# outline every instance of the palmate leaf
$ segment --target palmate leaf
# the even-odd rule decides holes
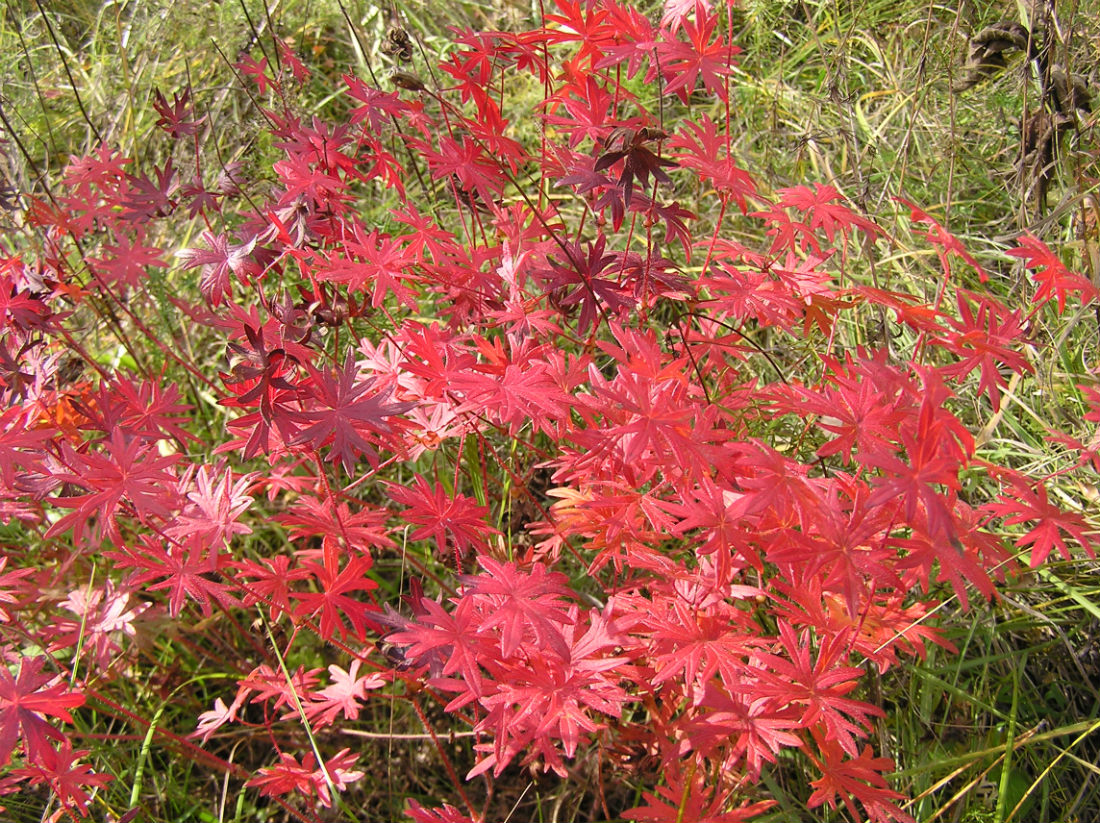
[[[612,131],[605,142],[604,151],[597,159],[593,167],[594,172],[599,173],[622,161],[623,165],[617,184],[623,189],[624,204],[629,209],[635,181],[648,188],[651,177],[658,182],[671,185],[672,180],[662,167],[673,167],[677,164],[670,159],[658,156],[646,144],[660,141],[668,137],[665,133],[653,128],[634,129],[619,127]]]
[[[471,549],[483,549],[488,537],[499,532],[487,524],[488,507],[478,505],[474,499],[460,493],[450,494],[439,484],[429,483],[422,475],[415,475],[412,487],[390,484],[390,496],[395,502],[409,507],[401,514],[409,523],[419,525],[409,536],[413,541],[434,538],[437,550],[441,556],[447,557],[449,546],[459,556],[463,556]]]
[[[347,671],[335,665],[330,665],[328,669],[331,679],[330,685],[310,693],[308,703],[304,708],[307,717],[316,727],[332,725],[339,714],[350,720],[357,720],[362,706],[360,701],[366,699],[368,690],[380,689],[386,685],[386,681],[380,673],[374,672],[360,677],[358,674],[362,661],[354,659]],[[286,717],[296,717],[298,713],[295,706],[287,710]]]
[[[1064,510],[1050,502],[1046,486],[1015,473],[1007,473],[1006,477],[1008,486],[999,496],[996,502],[988,504],[987,510],[1005,518],[1005,525],[1033,523],[1029,531],[1015,541],[1018,547],[1031,546],[1030,563],[1032,569],[1044,563],[1055,547],[1063,559],[1069,560],[1071,556],[1065,537],[1070,537],[1084,549],[1091,558],[1095,556],[1094,540],[1089,537],[1091,529],[1081,514]]]
[[[822,777],[810,783],[815,790],[808,800],[808,807],[813,808],[826,804],[834,810],[843,802],[854,820],[862,820],[852,799],[858,798],[868,813],[868,818],[875,823],[913,823],[913,818],[899,809],[894,802],[903,796],[888,788],[883,774],[894,771],[894,762],[888,758],[875,757],[869,745],[864,748],[856,758],[848,758],[838,742],[827,740],[819,742],[822,758],[810,756],[822,773]]]
[[[426,808],[422,806],[414,799],[410,798],[406,814],[416,823],[484,823],[484,817],[465,814],[455,807],[448,804],[435,808]]]
[[[375,466],[379,459],[375,446],[381,437],[392,432],[394,428],[387,419],[402,414],[415,406],[413,402],[391,402],[392,387],[373,393],[374,378],[360,379],[353,353],[349,351],[341,368],[333,375],[310,368],[309,401],[305,410],[298,412],[288,412],[292,420],[305,425],[291,441],[291,445],[308,444],[314,449],[331,446],[331,460],[339,460],[349,474],[360,457],[364,456]]]
[[[738,801],[736,788],[710,780],[704,770],[681,764],[679,760],[673,760],[662,771],[662,781],[654,792],[644,791],[642,798],[645,805],[629,810],[623,815],[625,819],[639,823],[684,823],[689,820],[710,823],[744,823],[757,817],[775,805],[775,801],[767,800],[756,802]]]
[[[830,244],[834,243],[838,235],[846,241],[851,232],[858,229],[871,239],[884,235],[883,230],[870,220],[856,213],[843,202],[843,195],[832,186],[815,183],[812,188],[802,185],[778,190],[778,201],[767,211],[754,212],[752,216],[765,218],[771,225],[767,233],[774,237],[770,253],[798,250],[804,252],[811,250],[816,255],[823,254],[819,234]],[[787,209],[799,212],[800,219],[794,219],[787,213]]]
[[[1020,311],[1009,312],[1003,305],[982,295],[975,295],[960,289],[958,296],[958,317],[946,319],[953,331],[936,341],[961,358],[958,364],[944,368],[942,373],[956,377],[964,377],[976,369],[980,371],[979,392],[986,394],[995,412],[1000,409],[1002,389],[1007,388],[1008,383],[1001,371],[1007,370],[1019,374],[1034,371],[1021,350],[1025,337],[1025,321]]]
[[[293,755],[283,752],[279,752],[279,762],[276,766],[262,768],[244,785],[257,787],[262,795],[274,797],[296,791],[304,796],[315,796],[322,807],[329,808],[333,805],[332,788],[342,793],[349,785],[364,777],[364,772],[352,769],[358,757],[345,748],[319,766],[316,755],[312,752],[305,753],[300,763]]]
[[[596,241],[590,243],[586,249],[578,243],[569,244],[567,251],[567,260],[563,262],[551,259],[551,267],[536,273],[546,282],[558,305],[567,310],[579,305],[578,330],[583,333],[588,330],[597,318],[609,312],[613,314],[634,304],[634,298],[626,293],[623,287],[615,281],[600,275],[607,271],[619,257],[613,253],[605,253],[606,238],[601,234]]]
[[[133,222],[146,221],[154,217],[162,217],[168,215],[176,206],[178,202],[171,197],[179,185],[171,158],[161,167],[153,167],[155,180],[144,174],[126,174],[129,189],[123,201],[123,218]]]
[[[198,604],[203,615],[209,617],[215,604],[225,608],[239,606],[240,602],[233,593],[236,586],[227,581],[221,574],[231,565],[231,559],[227,552],[207,544],[201,534],[194,534],[189,540],[168,542],[147,534],[133,545],[125,545],[117,551],[105,552],[105,556],[112,560],[119,569],[135,569],[127,581],[135,589],[144,586],[147,592],[168,590],[168,612],[173,617],[180,615],[186,602],[191,601]]]
[[[170,104],[159,89],[154,90],[153,108],[160,117],[156,122],[157,126],[163,129],[174,139],[194,135],[205,120],[205,116],[193,118],[193,110],[190,89],[185,89],[181,92],[174,93]]]
[[[668,145],[681,166],[693,169],[703,181],[713,187],[723,200],[733,200],[744,213],[748,210],[747,199],[756,195],[755,181],[749,172],[737,166],[730,153],[730,139],[728,134],[720,134],[716,123],[709,115],[705,114],[698,118],[684,121],[680,130],[673,133]]]
[[[712,41],[712,37],[719,21],[719,14],[708,12],[703,0],[696,0],[694,19],[682,15],[679,21],[679,29],[687,37],[687,42],[665,39],[659,41],[656,47],[660,69],[664,82],[664,94],[675,93],[686,104],[701,78],[705,90],[724,101],[729,98],[724,79],[733,73],[733,57],[742,50],[727,42],[721,34]],[[657,68],[652,66],[647,79],[650,83],[656,79]]]
[[[351,625],[355,635],[360,641],[364,640],[371,625],[368,615],[379,610],[372,602],[349,596],[354,592],[370,592],[378,588],[378,584],[367,574],[374,563],[369,555],[351,556],[342,566],[337,551],[333,548],[324,552],[323,563],[308,562],[304,565],[314,576],[317,590],[305,592],[291,592],[290,597],[298,602],[293,612],[298,619],[318,620],[318,634],[326,640],[339,636],[343,641],[349,634],[345,620]]]
[[[0,766],[8,764],[18,741],[22,739],[24,756],[30,763],[46,764],[52,752],[48,740],[65,741],[65,735],[49,723],[45,717],[56,717],[67,722],[73,722],[69,710],[84,704],[84,696],[71,690],[52,673],[42,671],[47,658],[30,656],[21,658],[17,674],[13,674],[6,666],[0,666]]]
[[[171,490],[176,484],[176,477],[169,469],[179,462],[179,455],[160,456],[154,445],[135,437],[128,437],[121,428],[115,428],[108,440],[101,444],[101,450],[92,450],[82,454],[71,450],[65,455],[65,462],[71,471],[58,477],[89,490],[86,494],[61,495],[53,499],[54,504],[74,510],[56,521],[45,534],[48,538],[72,529],[74,539],[78,544],[87,536],[106,536],[113,539],[118,537],[118,520],[120,516],[132,514],[139,521],[148,523],[153,517],[169,518],[175,495]]]
[[[501,655],[510,657],[531,633],[539,645],[553,650],[565,659],[569,657],[568,645],[561,628],[576,622],[576,617],[568,611],[567,605],[573,594],[566,584],[567,578],[561,573],[549,572],[544,564],[534,564],[528,572],[517,569],[515,564],[499,562],[485,555],[477,559],[484,570],[481,574],[465,578],[471,599],[478,603],[485,615],[479,628],[481,634],[499,634]]]
[[[884,712],[874,705],[847,697],[858,685],[864,670],[847,664],[850,647],[849,638],[840,635],[824,640],[813,656],[808,630],[798,633],[786,622],[779,623],[779,637],[782,656],[762,651],[757,655],[767,668],[755,690],[756,694],[773,696],[781,705],[797,706],[801,724],[808,726],[821,724],[826,738],[837,742],[849,756],[858,757],[857,738],[866,738],[872,727],[871,718],[884,716]]]
[[[687,17],[698,10],[700,13],[707,14],[711,12],[711,0],[664,0],[662,16],[660,22],[661,27],[667,26],[674,30],[679,28]]]
[[[87,789],[103,789],[115,778],[111,775],[94,772],[92,766],[78,761],[89,754],[88,750],[74,750],[70,741],[64,740],[57,749],[45,747],[41,758],[28,767],[14,770],[15,775],[26,779],[31,786],[46,784],[72,817],[84,817],[87,813],[87,808],[92,799]]]
[[[1089,279],[1080,274],[1070,271],[1056,254],[1045,244],[1029,232],[1025,232],[1018,240],[1018,247],[1007,251],[1008,255],[1022,259],[1026,267],[1034,270],[1032,276],[1039,286],[1033,298],[1033,302],[1040,307],[1052,299],[1056,299],[1059,315],[1065,312],[1067,296],[1074,293],[1080,293],[1082,303],[1087,304],[1100,296],[1097,289]]]
[[[574,757],[580,743],[605,726],[600,717],[620,718],[624,704],[632,700],[620,684],[621,676],[613,671],[629,659],[605,653],[623,640],[607,613],[590,610],[583,619],[577,606],[571,606],[568,616],[573,622],[562,627],[561,634],[568,655],[561,657],[539,642],[524,648],[531,662],[522,672],[495,683],[495,690],[480,701],[489,713],[477,728],[490,734],[493,742],[475,745],[475,749],[485,755],[467,775],[471,777],[491,770],[499,776],[524,749],[530,750],[524,762],[529,763],[539,757],[544,767],[564,777],[567,773],[561,756]]]
[[[225,235],[204,231],[200,237],[207,248],[189,248],[178,251],[175,255],[184,261],[184,268],[201,267],[200,289],[208,304],[215,306],[220,305],[233,294],[230,275],[236,275],[242,284],[247,283],[249,278],[261,275],[262,267],[250,258],[256,244],[255,239],[241,244],[232,244]]]
[[[449,612],[438,601],[427,599],[421,601],[422,612],[402,629],[387,636],[386,641],[404,648],[403,656],[411,665],[437,669],[432,678],[433,682],[457,673],[463,677],[461,690],[450,685],[447,690],[461,692],[448,706],[456,708],[481,697],[484,693],[482,665],[493,662],[496,658],[498,645],[477,632],[480,616],[473,601],[462,597],[453,611]]]
[[[12,488],[15,482],[17,469],[38,471],[42,469],[42,448],[51,438],[53,431],[47,427],[32,428],[30,422],[33,418],[33,412],[19,405],[14,405],[0,413],[0,482],[7,488]]]

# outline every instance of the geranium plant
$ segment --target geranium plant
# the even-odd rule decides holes
[[[22,193],[22,218],[35,243],[5,248],[0,266],[0,517],[25,535],[0,563],[0,748],[4,791],[46,785],[68,816],[85,819],[112,776],[89,762],[81,712],[98,712],[306,820],[320,820],[375,767],[341,730],[385,732],[371,703],[412,708],[451,782],[450,795],[407,805],[414,821],[488,820],[494,783],[523,768],[568,779],[581,764],[593,770],[597,813],[636,821],[753,819],[772,807],[765,770],[785,767],[800,775],[804,803],[875,821],[910,820],[867,679],[950,643],[936,626],[941,604],[989,600],[1020,564],[1002,527],[1020,526],[1024,566],[1095,549],[1090,523],[1047,493],[1044,478],[981,457],[965,408],[999,409],[1011,383],[1034,371],[1029,327],[1040,312],[1064,312],[1096,299],[1095,287],[1031,234],[1009,251],[1035,274],[1028,298],[1010,306],[974,285],[989,275],[950,233],[919,207],[903,202],[898,219],[921,229],[938,264],[921,270],[925,286],[878,282],[867,274],[901,242],[834,185],[813,181],[772,191],[739,164],[729,127],[739,50],[726,3],[668,2],[657,21],[616,0],[556,0],[529,30],[454,30],[452,48],[437,66],[401,63],[392,78],[344,76],[345,116],[324,120],[297,107],[309,63],[281,41],[277,59],[243,54],[234,67],[278,159],[263,169],[234,165],[206,149],[211,123],[184,88],[154,99],[166,159],[150,164],[102,144],[71,160],[47,192]],[[188,728],[167,729],[125,706],[123,682],[149,678],[169,701],[189,680],[153,649],[165,635],[197,654],[211,700]],[[444,742],[457,733],[473,765],[460,769]],[[264,752],[239,760],[232,747],[258,740]]]

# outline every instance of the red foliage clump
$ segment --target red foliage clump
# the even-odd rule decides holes
[[[234,670],[237,698],[193,718],[208,749],[235,725],[276,746],[270,762],[245,775],[215,754],[208,758],[266,796],[329,807],[364,774],[336,733],[387,685],[391,699],[438,703],[432,736],[461,728],[473,734],[471,777],[498,778],[516,764],[567,775],[569,761],[586,756],[640,788],[641,806],[618,811],[629,820],[748,820],[770,808],[761,770],[797,751],[806,802],[881,821],[908,819],[887,779],[895,764],[871,747],[881,710],[861,688],[865,675],[948,644],[927,621],[945,594],[991,598],[1008,557],[997,525],[1023,524],[1032,566],[1094,541],[1081,516],[1060,510],[1040,479],[982,461],[958,400],[998,407],[1011,377],[1032,371],[1025,344],[1029,318],[1047,303],[1094,299],[1096,291],[1030,234],[1010,253],[1037,271],[1032,313],[958,287],[950,256],[978,265],[947,230],[913,206],[943,264],[935,298],[853,284],[850,273],[891,239],[833,185],[797,185],[771,194],[734,160],[727,124],[734,55],[724,3],[671,3],[659,24],[615,0],[558,0],[540,25],[523,32],[460,32],[441,72],[453,86],[435,92],[413,77],[386,91],[346,75],[349,116],[338,125],[294,116],[288,95],[312,76],[283,43],[286,75],[247,54],[236,65],[262,103],[275,140],[274,187],[262,196],[236,170],[182,187],[172,161],[144,170],[104,145],[69,163],[52,202],[30,201],[27,225],[41,237],[41,258],[7,256],[0,263],[0,521],[21,523],[45,550],[0,558],[0,757],[14,783],[47,783],[74,817],[108,781],[82,762],[73,715],[85,703],[107,706],[113,680],[142,670],[137,635],[154,622],[233,626],[262,663]],[[126,296],[174,255],[198,305],[175,299],[193,333],[228,355],[221,370],[153,332]],[[149,354],[114,368],[79,347],[78,318],[107,304],[143,338]],[[916,342],[833,349],[841,318],[896,317]],[[199,151],[207,124],[184,91],[153,102],[166,137]],[[482,820],[441,748],[457,793],[434,810],[411,804],[413,820]],[[188,249],[153,240],[185,208],[209,226]],[[504,86],[526,75],[544,93],[535,114],[511,111]],[[964,492],[964,473],[992,476],[1004,489],[991,501]],[[340,656],[328,671],[297,662],[301,648]],[[66,372],[62,351],[84,362],[83,389]],[[399,549],[414,579],[386,579]],[[66,243],[98,249],[76,270]],[[388,205],[369,222],[356,205],[369,197]],[[527,139],[515,123],[533,115],[539,128]],[[287,730],[308,723],[311,743]],[[48,653],[25,656],[29,638]]]

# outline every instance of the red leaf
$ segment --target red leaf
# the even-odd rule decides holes
[[[0,766],[7,765],[18,740],[22,737],[24,754],[29,762],[42,765],[48,764],[53,751],[48,744],[48,738],[64,742],[65,736],[45,720],[43,716],[53,716],[68,722],[73,722],[69,710],[85,703],[84,696],[71,690],[52,673],[43,673],[42,669],[47,659],[43,657],[23,657],[20,661],[18,674],[13,676],[6,665],[0,667]]]
[[[1057,298],[1058,313],[1062,314],[1065,310],[1067,294],[1080,293],[1082,304],[1086,304],[1100,296],[1095,286],[1083,275],[1069,271],[1058,256],[1047,246],[1029,232],[1025,232],[1018,240],[1018,248],[1008,250],[1008,255],[1022,259],[1027,268],[1035,270],[1032,276],[1039,286],[1032,300],[1038,307],[1048,302],[1053,297]]]
[[[719,14],[707,11],[702,0],[697,0],[693,21],[685,17],[680,19],[680,30],[687,35],[687,42],[663,40],[659,41],[656,46],[661,73],[666,81],[664,93],[676,92],[682,101],[686,104],[701,77],[705,89],[724,101],[728,99],[727,89],[723,78],[732,74],[734,57],[741,49],[726,42],[721,34],[711,43],[711,39],[719,19]],[[657,79],[655,66],[647,76],[647,83]]]
[[[437,550],[442,556],[446,556],[448,545],[452,545],[457,555],[465,555],[471,548],[479,550],[485,547],[488,536],[499,532],[485,523],[489,511],[487,507],[479,506],[473,498],[459,493],[449,494],[438,484],[430,484],[421,474],[413,477],[413,488],[390,484],[390,496],[395,502],[410,507],[401,513],[408,522],[421,526],[409,536],[414,540],[434,538]]]

